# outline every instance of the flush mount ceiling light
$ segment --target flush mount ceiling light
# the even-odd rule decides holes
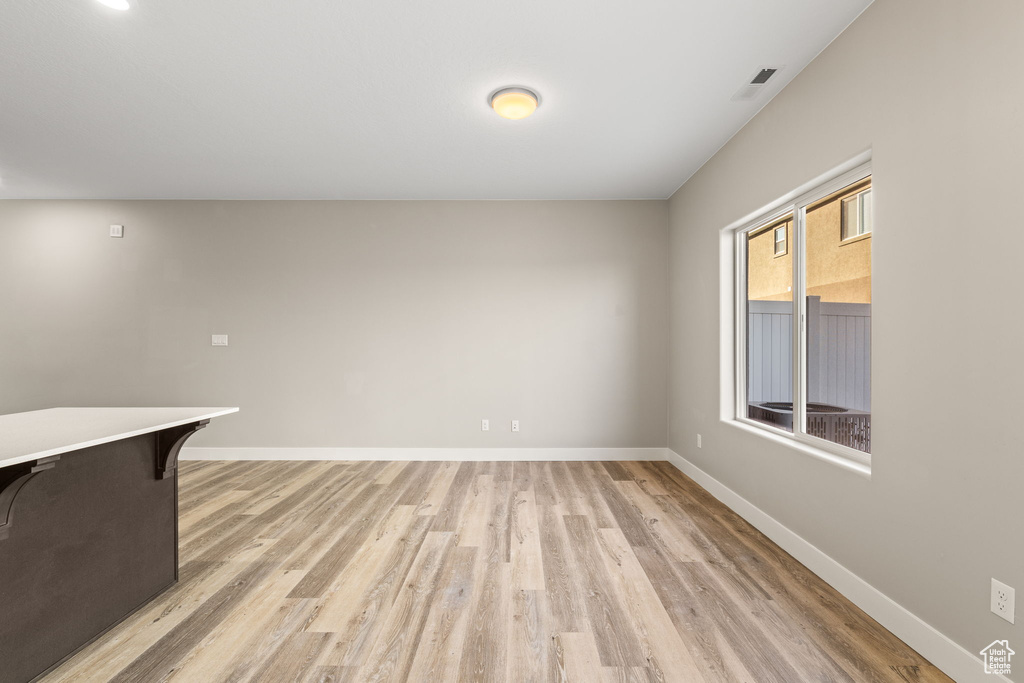
[[[123,11],[130,9],[130,5],[128,0],[97,0],[102,4],[112,9]]]
[[[532,115],[539,105],[539,99],[536,93],[528,89],[519,87],[507,87],[494,92],[490,98],[490,104],[497,114],[507,119],[518,120]]]

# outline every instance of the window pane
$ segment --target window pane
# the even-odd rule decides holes
[[[807,434],[870,453],[870,422],[871,400],[870,374],[871,354],[871,238],[843,244],[839,238],[841,221],[847,225],[870,224],[870,193],[843,199],[856,186],[852,186],[808,208],[806,215],[806,275],[807,317],[806,324],[807,392]],[[851,207],[856,207],[857,223],[849,222]]]
[[[781,226],[776,220],[746,234],[747,262],[745,305],[747,316],[747,358],[746,369],[747,417],[792,432],[792,354],[793,267],[791,254],[776,256],[776,227],[782,228],[784,250],[788,224],[793,216],[786,216]]]
[[[860,211],[861,227],[860,234],[872,232],[872,194],[869,189],[861,194],[861,207]]]
[[[860,217],[860,211],[861,205],[857,196],[842,199],[842,210],[841,225],[842,239],[848,239],[859,235]]]

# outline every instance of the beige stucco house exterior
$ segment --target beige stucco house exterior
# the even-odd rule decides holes
[[[864,234],[856,234],[855,226],[848,225],[855,219],[856,210],[850,203],[870,194],[869,179],[844,189],[808,208],[806,219],[806,261],[807,295],[820,297],[822,302],[853,303],[871,303],[871,224],[859,226]],[[793,280],[792,245],[792,218],[790,214],[748,234],[748,300],[791,301]],[[844,233],[844,202],[847,207],[847,225]]]

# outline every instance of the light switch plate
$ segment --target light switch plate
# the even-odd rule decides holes
[[[123,238],[124,230],[124,225],[110,225],[110,237],[119,238]]]
[[[224,334],[213,334],[212,337],[212,346],[228,346],[228,335]]]

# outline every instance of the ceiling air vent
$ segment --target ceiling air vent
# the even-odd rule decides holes
[[[776,72],[777,68],[763,68],[758,73],[750,82],[750,85],[762,85],[768,81]]]
[[[759,70],[732,98],[735,101],[753,100],[759,93],[767,82],[779,71],[781,67],[764,67]]]

